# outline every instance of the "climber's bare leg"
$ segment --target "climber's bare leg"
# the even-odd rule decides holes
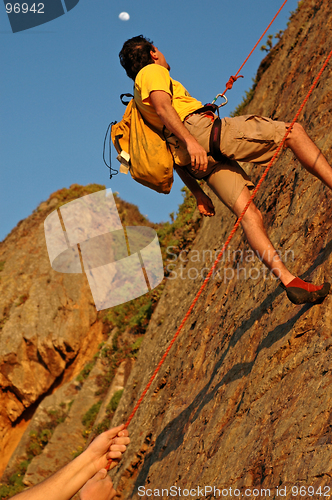
[[[265,230],[261,213],[252,201],[248,208],[241,223],[249,244],[253,250],[267,267],[281,280],[284,285],[286,285],[296,277],[290,273],[282,262],[268,237]],[[234,213],[238,216],[241,214],[250,196],[249,188],[245,187],[242,191],[233,208]]]
[[[292,150],[304,168],[323,182],[327,186],[332,190],[332,169],[319,149],[310,138],[299,123],[295,123],[286,141],[286,146]],[[286,126],[290,125],[288,122]]]

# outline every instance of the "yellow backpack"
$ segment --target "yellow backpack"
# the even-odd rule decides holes
[[[145,121],[138,109],[134,99],[130,99],[122,119],[119,123],[113,124],[111,128],[111,135],[112,141],[118,153],[117,159],[121,162],[120,172],[126,173],[130,171],[132,177],[138,182],[161,193],[167,194],[170,192],[173,182],[173,169],[174,159],[163,132],[160,132]]]

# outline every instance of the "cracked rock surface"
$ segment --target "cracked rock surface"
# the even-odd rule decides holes
[[[332,493],[332,436],[331,432],[332,394],[332,299],[329,295],[322,304],[295,306],[252,253],[239,230],[196,305],[129,427],[131,443],[119,467],[111,472],[121,499],[166,498],[172,486],[177,488],[178,498],[189,497],[183,490],[195,490],[192,498],[214,498],[213,488],[239,490],[242,497],[247,489],[260,491],[249,498],[294,498],[292,487],[314,487],[320,498]],[[53,272],[48,264],[41,223],[56,203],[52,197],[37,212],[17,227],[0,247],[0,262],[6,261],[1,276],[0,312],[2,316],[0,342],[0,435],[46,392],[79,354],[84,364],[103,337],[87,284],[82,276],[70,277]],[[302,168],[290,151],[284,151],[269,173],[255,201],[262,213],[269,236],[292,273],[316,284],[332,280],[332,192]],[[190,252],[175,260],[170,258],[172,270],[161,298],[154,312],[112,423],[116,425],[126,421],[172,338],[233,226],[236,218],[212,195],[216,208],[216,217],[204,220]],[[254,96],[244,111],[286,121],[291,121],[331,49],[332,3],[321,0],[305,0],[279,42],[264,59],[258,71]],[[330,62],[298,120],[332,164],[331,143],[332,89]],[[30,465],[28,481],[33,485],[60,465],[55,451],[48,459],[47,449]],[[71,451],[75,444],[67,438],[74,432],[69,419],[54,432],[52,450],[63,449],[66,441]],[[246,164],[244,168],[256,184],[263,171],[262,167]],[[263,497],[262,489],[271,491]],[[149,488],[153,494],[142,494]]]
[[[129,427],[132,442],[114,478],[122,498],[149,498],[144,492],[165,498],[172,485],[182,489],[196,489],[193,498],[214,498],[213,493],[197,491],[198,486],[239,489],[242,496],[247,488],[270,489],[270,498],[278,498],[277,487],[286,489],[286,498],[292,498],[292,486],[311,486],[325,494],[331,486],[332,336],[331,295],[320,305],[293,305],[278,284],[251,255],[240,230],[232,241],[229,252],[208,284]],[[270,171],[255,201],[262,212],[269,236],[293,274],[316,284],[332,280],[332,192],[303,169],[290,152],[286,151]],[[286,121],[291,121],[331,49],[332,3],[319,0],[310,0],[302,4],[280,41],[262,62],[254,96],[244,113],[255,113]],[[176,261],[172,277],[153,316],[143,344],[112,424],[126,421],[190,305],[214,259],[211,254],[222,247],[236,219],[216,199],[216,217],[205,221],[186,262]],[[331,63],[325,71],[299,119],[328,160],[332,163],[331,100]],[[245,168],[256,183],[263,171],[261,167],[246,164]]]

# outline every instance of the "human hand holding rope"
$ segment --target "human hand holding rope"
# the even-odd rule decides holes
[[[130,442],[128,431],[123,424],[120,426],[110,429],[96,437],[87,448],[86,453],[89,453],[91,462],[94,466],[96,472],[103,468],[110,470],[117,466],[122,457],[122,454],[126,451],[126,447]]]
[[[103,500],[112,500],[117,494],[113,486],[113,483],[105,468],[103,468],[94,475],[83,487],[80,492],[79,496],[80,500],[90,500],[94,499]]]

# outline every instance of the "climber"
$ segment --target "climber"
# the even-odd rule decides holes
[[[111,500],[116,494],[111,480],[107,474],[106,467],[111,459],[110,469],[114,468],[122,458],[122,454],[126,451],[126,446],[130,442],[127,429],[124,429],[124,425],[120,425],[101,434],[94,439],[85,451],[64,467],[45,480],[31,488],[16,495],[12,498],[16,500],[56,500],[69,500],[82,488],[80,495],[81,500]]]
[[[212,217],[215,213],[213,203],[198,184],[197,179],[203,179],[222,202],[237,216],[241,214],[250,196],[250,191],[254,186],[237,161],[252,162],[262,165],[267,165],[285,134],[288,124],[253,115],[222,119],[220,150],[223,156],[222,161],[216,161],[209,153],[209,145],[210,133],[215,116],[211,111],[195,112],[202,107],[202,103],[192,97],[180,83],[172,79],[169,74],[170,68],[164,56],[150,40],[140,35],[126,41],[119,54],[121,64],[130,78],[135,81],[134,96],[137,107],[147,122],[161,131],[164,127],[174,135],[170,145],[175,158],[175,169],[182,180],[196,198],[198,209],[202,215]],[[250,246],[266,266],[278,277],[290,300],[296,304],[320,302],[328,295],[330,287],[329,283],[318,286],[305,282],[291,273],[282,262],[266,233],[260,212],[252,202],[242,220],[242,226]],[[332,189],[332,170],[321,152],[308,136],[300,124],[296,122],[286,141],[286,146],[290,148],[305,168]]]

